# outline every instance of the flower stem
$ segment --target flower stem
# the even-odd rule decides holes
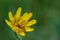
[[[15,35],[17,39],[18,40],[22,40],[21,36],[20,38],[15,32]]]

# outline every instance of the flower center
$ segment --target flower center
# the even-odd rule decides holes
[[[23,22],[20,23],[22,24],[18,24],[19,20],[15,20],[14,23],[14,25],[23,31],[25,31],[25,23]]]
[[[22,26],[18,24],[17,23],[17,27],[22,29]]]
[[[24,31],[25,31],[25,27],[22,25],[17,24],[16,26]]]

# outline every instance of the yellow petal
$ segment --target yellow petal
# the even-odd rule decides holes
[[[19,31],[19,28],[16,28],[16,32],[18,35]]]
[[[10,21],[13,21],[14,20],[11,10],[9,13],[9,17]]]
[[[13,27],[12,28],[13,31],[17,31],[17,27],[15,26]]]
[[[9,23],[9,21],[5,19],[5,21],[12,29],[12,25],[10,21]]]
[[[25,29],[26,32],[30,32],[34,30],[33,28],[27,27]]]
[[[36,20],[32,20],[28,22],[27,22],[26,26],[30,26],[36,23]]]
[[[21,18],[23,19],[21,20],[27,21],[32,17],[32,13],[28,13],[26,12]]]
[[[26,19],[27,22],[32,16],[32,13],[31,12],[28,14],[28,17]]]
[[[20,30],[17,26],[15,29],[17,30],[14,31],[18,34],[19,34]]]
[[[26,11],[25,14],[20,18],[23,20],[25,20],[28,15],[28,13]]]
[[[24,32],[20,32],[21,37],[22,36],[25,36],[25,33]]]
[[[15,18],[19,18],[21,14],[21,7],[19,7],[16,12]]]
[[[17,23],[20,24],[21,24],[22,21],[21,20]]]

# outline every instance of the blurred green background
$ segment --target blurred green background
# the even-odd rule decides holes
[[[33,17],[30,19],[36,19],[37,20],[37,24],[32,26],[35,30],[34,31],[30,33],[26,33],[26,36],[22,38],[24,39],[22,40],[60,40],[60,0],[0,0],[0,40],[17,40],[16,37],[14,33],[10,28],[5,22],[4,20],[6,19],[10,19],[8,17],[8,12],[11,11],[12,11],[12,12],[14,15],[18,7],[22,7],[22,15],[26,12],[30,12],[30,10],[33,14]]]

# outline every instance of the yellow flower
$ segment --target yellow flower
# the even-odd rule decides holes
[[[22,35],[20,36],[25,36],[25,32],[30,32],[34,30],[34,29],[30,27],[32,25],[36,23],[36,20],[34,19],[30,21],[29,19],[32,17],[32,13],[31,12],[29,13],[25,12],[25,13],[22,17],[21,14],[21,8],[20,6],[17,10],[15,15],[13,16],[11,11],[10,10],[8,15],[10,20],[9,22],[6,18],[5,21],[8,25],[9,25],[12,30],[18,34]]]

